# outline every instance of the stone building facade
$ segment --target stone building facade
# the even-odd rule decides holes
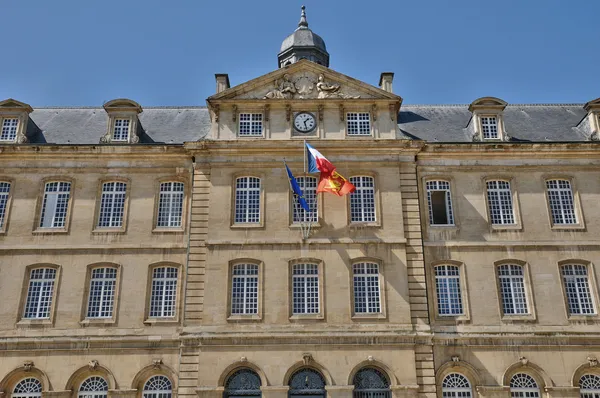
[[[392,91],[393,73],[381,73],[378,88],[331,70],[324,40],[309,28],[304,9],[297,30],[285,39],[278,55],[279,69],[231,88],[227,74],[216,74],[216,92],[203,107],[144,108],[130,99],[117,99],[95,108],[35,108],[11,98],[0,102],[0,290],[4,297],[0,310],[0,393],[14,398],[127,396],[144,398],[197,397],[448,397],[600,397],[597,260],[598,166],[599,99],[584,104],[512,105],[493,97],[478,98],[469,105],[429,106],[407,105]],[[305,141],[323,153],[358,190],[350,195],[315,194],[318,176],[306,172]],[[308,212],[299,207],[290,190],[284,162],[292,169],[311,208]]]

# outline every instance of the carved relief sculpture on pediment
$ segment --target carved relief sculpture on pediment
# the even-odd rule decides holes
[[[275,88],[270,88],[266,93],[261,94],[260,90],[248,93],[239,98],[255,99],[257,98],[268,99],[323,99],[327,98],[348,99],[356,99],[361,98],[360,93],[343,87],[339,84],[327,82],[323,74],[316,75],[315,73],[308,72],[304,72],[293,76],[286,74],[281,78],[277,79],[273,82]]]

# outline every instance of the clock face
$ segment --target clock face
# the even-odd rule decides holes
[[[305,112],[300,112],[295,116],[294,121],[294,126],[296,130],[303,133],[307,133],[313,131],[316,127],[316,121],[315,117],[311,113]]]

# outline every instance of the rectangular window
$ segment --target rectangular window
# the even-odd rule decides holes
[[[106,267],[108,268],[96,268],[92,270],[88,302],[87,314],[87,318],[111,318],[113,315],[116,281],[117,272],[116,268]]]
[[[353,265],[354,310],[356,314],[381,313],[380,293],[379,270],[378,264],[372,263],[358,263]]]
[[[124,209],[127,184],[122,182],[109,182],[102,185],[102,189],[100,209],[97,226],[105,228],[116,227],[122,227],[123,223]]]
[[[114,123],[113,136],[113,141],[122,141],[127,142],[129,139],[130,119],[115,119]]]
[[[497,118],[494,116],[486,116],[481,118],[481,124],[483,139],[499,139],[498,133]]]
[[[258,265],[254,264],[239,264],[232,267],[231,296],[231,315],[254,315],[258,314]]]
[[[260,207],[261,183],[260,178],[252,177],[241,177],[236,179],[235,202],[235,223],[260,223]]]
[[[302,177],[295,177],[311,212],[307,212],[297,201],[294,197],[292,197],[293,219],[293,223],[310,222],[318,222],[318,216],[317,195],[316,190],[318,183],[317,177],[301,176]]]
[[[5,218],[7,213],[8,203],[11,185],[9,182],[0,182],[0,230],[2,230],[4,226]]]
[[[293,314],[319,314],[319,273],[317,264],[296,264],[292,266],[293,304]]]
[[[56,273],[56,270],[52,268],[38,268],[31,270],[24,313],[24,319],[49,319],[53,296]]]
[[[350,182],[356,187],[356,191],[350,194],[350,222],[376,222],[375,203],[375,195],[374,178],[367,176],[356,176],[350,178]]]
[[[180,182],[167,182],[160,184],[159,202],[158,207],[157,227],[163,227],[167,228],[172,227],[182,227],[182,216],[184,192],[184,184]]]
[[[438,311],[439,316],[452,316],[463,315],[463,310],[460,280],[460,270],[458,266],[448,265],[435,266],[435,276]]]
[[[494,225],[508,225],[515,224],[511,187],[508,181],[497,180],[499,181],[490,181],[486,182],[487,190],[488,205],[491,223]]]
[[[0,135],[0,141],[5,141],[14,142],[16,138],[17,130],[19,122],[19,118],[6,118],[2,120],[2,129]]]
[[[263,136],[263,113],[239,113],[239,136]]]
[[[366,112],[358,113],[351,112],[353,113],[347,113],[347,135],[352,136],[358,136],[371,135],[370,117],[370,113]]]
[[[526,296],[524,281],[524,267],[519,265],[502,265],[498,267],[498,275],[501,293],[503,311],[504,315],[516,315],[529,314]]]
[[[65,227],[70,196],[71,183],[67,182],[51,182],[46,183],[40,218],[39,228],[61,228]]]
[[[429,213],[429,221],[431,225],[454,225],[454,219],[451,199],[450,184],[448,181],[427,181],[426,185]]]
[[[573,193],[571,187],[571,183],[567,180],[548,180],[546,183],[548,197],[552,219],[552,223],[556,225],[577,224],[577,219],[575,213]]]
[[[176,302],[178,275],[178,268],[174,267],[155,267],[152,272],[152,278],[151,295],[149,316],[152,318],[158,318],[175,317],[176,311]]]
[[[571,264],[562,266],[562,274],[566,296],[567,296],[568,306],[570,315],[587,315],[594,314],[595,312],[590,289],[589,277],[588,276],[587,267],[584,265]]]

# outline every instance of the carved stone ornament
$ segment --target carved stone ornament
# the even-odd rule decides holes
[[[220,112],[220,106],[218,104],[213,106],[213,111],[215,118],[215,122],[219,122]]]
[[[322,99],[326,98],[349,99],[355,99],[360,98],[360,95],[353,95],[344,92],[339,84],[334,84],[326,82],[323,74],[321,74],[315,79],[315,75],[306,72],[293,78],[288,74],[284,74],[282,78],[276,79],[273,83],[274,87],[261,98],[266,99],[304,99],[315,98]]]
[[[96,360],[91,360],[88,364],[89,369],[92,370],[96,370],[98,368],[99,364],[100,363]]]
[[[480,133],[477,132],[473,134],[472,139],[473,142],[480,142],[482,141]]]
[[[23,367],[24,371],[29,372],[34,366],[34,362],[30,360],[28,360],[23,363]]]
[[[522,355],[519,359],[519,360],[523,366],[527,366],[528,362],[529,362],[527,358],[523,356]]]
[[[376,121],[377,119],[377,105],[375,104],[373,104],[371,113],[373,121]]]
[[[373,356],[368,356],[367,359],[369,362],[373,362],[374,360]]]
[[[237,105],[233,105],[232,110],[232,121],[235,123],[237,119],[238,112],[238,108]]]
[[[29,141],[26,135],[20,132],[16,134],[15,142],[18,144],[23,144],[28,142]]]
[[[282,79],[278,79],[274,81],[275,88],[270,91],[266,93],[263,99],[292,99],[297,91],[295,86],[293,82],[291,82],[289,74],[285,74]]]
[[[303,355],[303,361],[304,365],[309,365],[313,360],[313,358],[311,354],[310,353],[306,353],[304,354]]]
[[[343,105],[341,103],[339,106],[339,114],[340,120],[342,123],[345,119],[345,109]]]
[[[507,142],[511,141],[511,139],[512,137],[506,133],[504,133],[503,136],[503,141]]]
[[[321,73],[318,78],[318,81],[316,85],[318,93],[317,98],[321,99],[326,98],[330,98],[353,99],[360,98],[360,96],[354,96],[343,93],[340,90],[340,85],[336,84],[330,84],[324,81],[324,77]]]
[[[389,108],[390,118],[393,122],[394,121],[397,115],[396,114],[396,108],[394,104],[389,104]]]
[[[599,136],[598,131],[593,131],[595,132],[592,132],[589,138],[590,141],[599,141],[600,139],[600,134]]]
[[[109,131],[104,135],[100,138],[100,143],[103,144],[110,144],[112,141],[113,132]],[[136,131],[131,130],[128,143],[136,144],[139,143],[140,138],[139,137]],[[121,143],[123,142],[118,142]]]
[[[103,144],[109,144],[111,141],[112,135],[110,131],[100,138],[100,143]]]
[[[243,356],[241,357],[240,358],[240,362],[247,362],[247,357]]]
[[[160,368],[163,363],[162,359],[153,359],[152,361],[152,365],[154,369]]]
[[[588,356],[587,359],[588,363],[590,367],[597,367],[599,363],[597,358],[593,356]]]
[[[263,110],[264,116],[264,121],[267,122],[269,121],[269,119],[270,105],[266,104],[268,105],[265,105]]]
[[[456,355],[452,356],[451,355],[451,359],[453,363],[453,366],[457,366],[460,361],[460,356]]]
[[[132,131],[130,135],[130,143],[135,144],[139,143],[139,137],[136,132],[134,132]]]

